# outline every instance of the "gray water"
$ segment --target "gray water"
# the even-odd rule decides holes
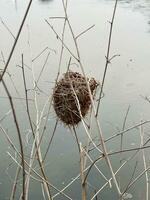
[[[150,47],[150,1],[146,0],[120,0],[118,4],[113,31],[110,55],[121,55],[114,58],[108,68],[104,90],[105,95],[102,101],[100,118],[104,137],[107,138],[121,130],[122,130],[124,118],[129,105],[130,109],[126,124],[126,128],[138,123],[142,120],[150,120],[150,103],[143,98],[150,96],[149,78],[150,70],[149,59],[150,55],[149,51]],[[32,62],[36,80],[50,51],[49,57],[39,82],[38,101],[40,112],[49,94],[51,95],[58,69],[61,44],[45,21],[45,19],[49,20],[49,17],[58,17],[64,15],[61,1],[57,0],[37,0],[34,1],[23,29],[15,51],[8,68],[8,73],[4,76],[14,101],[15,106],[18,119],[24,140],[26,159],[28,158],[32,143],[31,134],[25,109],[25,101],[18,98],[25,98],[21,69],[17,66],[21,64],[21,54],[23,53],[26,66],[27,88],[29,89],[30,105],[33,121],[36,122],[35,108],[32,101],[34,97],[33,90],[33,79],[31,71],[31,60],[37,57],[42,50],[46,48],[43,54]],[[107,46],[109,29],[110,27],[109,22],[111,18],[114,4],[113,0],[75,0],[68,3],[68,13],[75,35],[77,35],[92,25],[96,25],[92,29],[80,37],[78,41],[82,61],[87,76],[92,77],[101,82],[105,64],[105,58]],[[59,122],[54,138],[45,163],[46,173],[50,181],[60,189],[69,183],[71,179],[79,173],[79,160],[78,151],[74,136],[69,129]],[[0,15],[1,19],[4,23],[0,22],[0,69],[4,67],[2,54],[6,61],[14,41],[13,35],[16,35],[28,1],[0,0]],[[0,131],[1,136],[0,143],[0,200],[9,199],[17,166],[7,153],[9,152],[14,157],[16,156],[14,150],[10,147],[8,142],[2,131]],[[123,189],[128,182],[134,170],[136,160],[138,164],[135,176],[139,174],[143,166],[141,158],[137,156],[119,173],[118,178]],[[2,126],[7,132],[14,144],[18,145],[17,135],[11,112],[4,120],[0,121]],[[42,152],[45,152],[50,138],[52,134],[56,119],[55,113],[51,110],[49,115],[47,128],[42,143]],[[140,142],[139,129],[130,131],[125,137],[123,147],[128,148],[138,147]],[[129,192],[132,194],[132,199],[137,200],[145,199],[145,180],[141,178]],[[39,183],[32,179],[29,194],[29,199],[34,200],[39,200],[43,199],[41,187]],[[0,88],[0,105],[1,109],[0,116],[0,120],[10,109],[9,102],[2,86]],[[77,200],[81,199],[80,179],[65,191],[73,200]],[[104,180],[97,174],[96,170],[92,170],[88,180],[97,190],[104,184]],[[107,199],[116,200],[117,196],[116,190],[106,187],[98,198],[105,200]],[[69,53],[65,51],[62,61],[60,73],[64,73],[67,68],[68,61],[70,57]],[[63,23],[60,18],[50,21],[60,35],[62,33]],[[116,139],[106,145],[109,151],[117,151],[120,147],[119,139]],[[81,123],[77,128],[77,132],[82,143],[84,144],[86,135]],[[70,34],[67,29],[65,41],[69,48],[74,51],[74,45]],[[97,163],[106,176],[109,177],[109,173],[105,163]],[[119,156],[114,156],[112,160],[115,171],[119,165]],[[71,70],[80,71],[80,70],[75,60],[72,60]],[[19,195],[21,191],[21,178],[18,185],[16,199],[19,199]],[[146,141],[149,135],[149,127],[147,124],[144,128]],[[92,126],[93,136],[97,136],[94,122]],[[89,192],[89,200],[94,191],[90,187]],[[57,200],[67,199],[61,195],[55,198]],[[92,152],[93,159],[97,157],[97,152]],[[38,166],[35,162],[34,168],[39,171]],[[130,155],[123,154],[124,159]],[[147,156],[147,164],[150,160]],[[9,28],[10,32],[5,25]]]

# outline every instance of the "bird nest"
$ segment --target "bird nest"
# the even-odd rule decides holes
[[[87,84],[87,80],[89,82],[90,92],[91,90],[92,97],[93,99],[94,90],[97,88],[98,84],[94,78],[88,79],[87,77],[87,79],[79,73],[70,71],[65,73],[62,79],[58,81],[54,89],[53,95],[54,109],[59,119],[65,124],[69,126],[77,125],[81,120],[82,117],[85,117],[90,107],[91,103],[91,99],[88,88]]]

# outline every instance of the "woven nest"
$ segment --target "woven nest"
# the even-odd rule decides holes
[[[90,107],[91,103],[91,101],[85,77],[84,77],[80,74],[76,72],[72,72],[68,71],[70,72],[65,73],[62,79],[58,82],[57,83],[54,89],[53,96],[54,105],[54,109],[59,119],[64,123],[69,126],[77,125],[81,120],[81,116],[84,117],[87,113]],[[90,79],[88,79],[91,92],[92,95],[98,84],[94,78]]]

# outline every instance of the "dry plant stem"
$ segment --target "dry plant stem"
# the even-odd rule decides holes
[[[61,38],[57,33],[51,24],[45,19],[45,21],[49,26],[53,32],[54,32],[56,36],[61,42],[64,48],[65,47],[66,48],[68,52],[72,55],[72,57],[76,58],[74,59],[78,61],[77,57],[74,55],[64,42]]]
[[[15,177],[13,186],[10,198],[10,200],[15,200],[15,195],[17,187],[17,183],[19,176],[19,175],[21,168],[20,166],[17,167],[16,176]]]
[[[90,140],[88,137],[87,142],[87,146],[86,144],[85,148],[86,149],[82,148],[82,152],[83,150],[85,155],[84,158],[84,173],[86,173],[85,172],[86,167],[87,163],[88,158],[92,163],[93,161],[89,154],[88,153],[90,145]],[[90,113],[90,123],[88,127],[89,131],[90,136],[92,132],[91,128],[92,122],[92,108],[91,106]],[[107,180],[107,179],[101,171],[96,165],[94,165],[97,170],[104,179]],[[85,175],[84,174],[84,180],[85,179]],[[83,184],[84,182],[84,181],[83,179]]]
[[[149,172],[145,171],[145,175],[146,189],[146,200],[149,200],[149,180],[148,173]],[[144,139],[143,141],[144,137],[144,130],[142,126],[140,126],[140,130],[141,144],[141,148],[144,144]],[[146,160],[145,153],[144,149],[142,149],[143,160],[144,166],[144,170],[146,170],[147,166]]]
[[[86,125],[83,119],[82,112],[81,114],[80,104],[76,93],[73,87],[72,82],[71,84],[71,88],[75,96],[76,100],[77,107],[80,115],[83,126],[88,137],[90,141],[93,145],[95,148],[96,149],[97,149],[99,153],[104,153],[98,148],[97,148],[96,144],[94,142],[91,137],[91,136],[88,131],[86,127]]]
[[[24,98],[21,98],[21,96],[13,80],[11,75],[8,71],[7,69],[7,75],[8,75],[15,90],[17,95],[19,96],[17,97],[12,97],[12,99],[16,98],[14,99],[19,99],[24,108],[24,105],[22,101],[21,100]],[[4,66],[6,64],[3,52],[1,50],[1,54],[3,59]]]
[[[53,138],[56,131],[56,130],[58,123],[58,119],[56,119],[56,121],[53,132],[51,137],[47,148],[46,151],[45,155],[43,157],[43,162],[42,160],[43,164],[45,160],[48,152],[52,143]]]
[[[21,159],[22,163],[21,161],[22,169],[22,176],[23,180],[22,189],[23,194],[22,199],[25,200],[26,196],[25,191],[25,171],[24,156],[23,145],[22,140],[21,133],[18,122],[14,106],[10,93],[3,79],[1,80],[7,95],[9,99],[10,105],[11,107],[14,120],[14,121],[17,131],[19,142],[21,154]]]
[[[61,38],[62,42],[61,52],[60,54],[59,65],[56,79],[55,84],[56,85],[60,72],[61,64],[63,53],[64,48],[63,43],[65,34],[66,20],[65,18],[64,22],[62,34],[62,40]],[[45,154],[43,158],[43,162],[42,160],[43,164],[45,160],[51,144],[56,130],[58,122],[58,120],[57,118],[53,133],[52,134],[51,138],[49,143]],[[48,120],[48,116],[47,114],[46,120],[43,131],[43,134],[46,128],[46,124]],[[50,103],[49,108],[48,110],[50,111],[51,104]],[[65,6],[66,6],[67,9],[67,1]],[[55,89],[55,86],[54,87]]]
[[[13,38],[14,40],[15,38],[15,37],[11,30],[9,28],[6,24],[2,19],[0,16],[0,20],[1,22],[10,34]]]
[[[137,168],[138,162],[136,161],[133,172],[129,181],[123,193],[122,192],[122,196],[121,195],[120,200],[122,200],[122,197],[128,190],[128,188],[131,183],[132,182]]]
[[[28,98],[28,92],[26,82],[26,80],[24,68],[24,62],[23,53],[22,55],[22,68],[21,66],[22,70],[23,78],[25,93],[26,107],[26,109],[28,117],[31,130],[34,136],[33,124],[32,126],[32,121],[30,113],[29,105]]]
[[[88,81],[87,83],[87,78],[86,78],[84,70],[82,65],[80,61],[80,56],[77,43],[73,32],[72,28],[68,19],[66,8],[63,0],[62,1],[65,13],[65,17],[68,23],[69,27],[71,31],[72,36],[74,40],[77,52],[78,58],[76,59],[79,63],[83,72],[86,82],[87,86],[88,86],[88,90],[90,95],[91,102],[93,102],[93,98],[91,94],[91,90],[90,89]],[[71,83],[71,87],[73,91],[76,98],[77,103],[77,107],[78,107],[82,123],[86,133],[90,141],[97,150],[101,153],[103,152],[98,148],[97,147],[93,140],[92,139],[87,129],[85,124],[81,113],[80,104],[78,100],[78,98],[76,94],[72,85]],[[71,58],[70,57],[69,63],[71,62]]]
[[[120,131],[119,133],[113,134],[114,135],[108,138],[109,139],[104,140],[105,143],[110,141],[115,138],[121,135],[122,134],[124,134],[132,130],[133,129],[140,127],[140,126],[145,124],[150,123],[150,120],[146,120],[146,121],[141,122],[143,123],[139,123],[124,130],[125,131]],[[92,149],[89,150],[91,151],[95,149],[96,148],[92,148]],[[98,146],[102,145],[101,144],[101,143],[97,145]],[[148,142],[150,139],[148,139],[147,144]]]
[[[15,146],[9,137],[7,133],[1,125],[0,124],[0,128],[4,134],[8,142],[14,150],[17,155],[21,158],[21,154],[20,153]],[[55,186],[51,184],[47,181],[48,186],[49,185],[53,188],[58,192],[63,195],[69,199],[73,200],[69,197],[64,193],[63,192],[63,191],[58,190]],[[40,175],[33,169],[31,169],[31,170],[34,174],[40,178],[41,179],[37,181],[40,181],[42,184],[43,180],[45,182],[44,178]],[[10,156],[15,162],[15,164],[16,162],[18,166],[22,169],[22,167],[20,163],[18,163],[16,159],[11,156],[11,155],[8,151],[8,153]],[[35,180],[37,180],[37,179],[27,172],[27,171],[26,169],[26,174],[30,176]],[[28,168],[30,167],[28,163],[25,161],[25,163]]]
[[[69,185],[70,187],[74,182],[80,178],[80,174],[79,174],[74,178],[72,179],[74,180],[72,180],[62,189],[59,191],[64,192],[68,187],[69,189]],[[54,195],[53,195],[52,199],[53,199],[59,195],[61,193],[59,192],[57,193]],[[88,167],[83,171],[85,172],[88,168]]]
[[[39,134],[39,127],[40,129],[39,124],[39,114],[37,100],[37,95],[35,90],[35,103],[37,114],[36,124],[35,139],[35,145],[33,145],[33,147],[37,146],[36,152],[38,152],[38,159],[41,171],[42,174],[45,180],[47,181],[47,176],[46,178],[44,167],[42,161],[42,157],[40,148],[39,143],[40,145]],[[49,186],[46,182],[43,182],[44,187],[47,194],[49,200],[51,200],[51,194]]]
[[[114,181],[116,185],[116,187],[118,187],[117,190],[119,190],[118,192],[120,197],[121,193],[119,189],[118,185],[119,184],[115,182],[116,180],[115,179],[115,175],[111,167],[111,164],[109,162],[108,156],[106,161],[108,162],[109,168],[112,173],[112,177],[114,178],[112,178]],[[72,89],[76,98],[76,101],[77,105],[80,115],[82,122],[84,125],[82,114],[81,113],[79,101],[77,96],[72,85],[71,83]],[[85,178],[84,176],[84,180],[81,181],[83,181],[82,184],[82,190],[84,185],[85,185],[87,179],[88,173]],[[82,196],[83,198],[86,196]]]
[[[99,99],[96,112],[96,118],[98,115],[99,109],[102,95],[103,93],[104,84],[106,76],[107,70],[110,60],[110,50],[111,46],[112,34],[114,21],[115,17],[116,11],[118,0],[115,0],[115,2],[112,18],[110,24],[110,30],[109,34],[108,43],[106,57],[106,61],[104,71],[103,77],[100,90]]]
[[[62,42],[61,52],[60,54],[59,65],[56,79],[55,84],[56,86],[57,82],[60,72],[62,59],[64,47],[63,44],[65,34],[66,20],[63,16],[63,19],[65,19],[64,21],[62,35],[62,40],[61,38]],[[53,139],[57,126],[58,122],[58,119],[57,119],[54,129],[53,133],[48,146],[45,154],[43,158],[43,162],[42,160],[43,164],[45,160],[49,149]],[[47,114],[46,120],[43,131],[42,135],[43,134],[46,128],[46,125],[48,120],[48,116]],[[50,111],[52,101],[51,102],[49,105],[49,109],[48,110]],[[66,8],[67,10],[67,1],[65,6]],[[52,98],[50,99],[52,100]],[[55,89],[55,86],[54,87]]]
[[[109,184],[110,184],[113,179],[114,178],[110,178],[108,181],[108,182],[105,183],[95,194],[90,200],[94,200],[94,199],[105,187]],[[115,175],[121,170],[124,165],[125,167],[125,165],[128,161],[129,159],[123,163],[117,170],[115,173]],[[121,194],[119,198],[120,198],[122,194]]]
[[[102,145],[103,153],[105,159],[109,169],[112,176],[112,180],[113,180],[117,191],[119,196],[121,195],[121,193],[117,180],[115,176],[115,174],[112,167],[109,157],[109,155],[106,148],[106,145],[105,145],[102,133],[100,125],[98,119],[97,122],[97,127],[99,131],[101,144]]]
[[[80,144],[78,138],[75,128],[75,126],[73,126],[73,129],[75,136],[78,148],[80,159],[80,172],[81,184],[82,188],[81,186],[82,192],[82,200],[86,200],[87,198],[86,186],[86,182],[84,182],[84,152],[83,154],[81,143]]]
[[[18,177],[21,169],[23,167],[18,166],[14,182],[10,198],[10,200],[15,200],[15,195],[17,184]],[[8,143],[20,157],[21,159],[21,156],[19,152],[15,146],[12,142],[7,133],[5,129],[0,125],[0,128],[4,134],[8,142]]]
[[[136,150],[136,153],[134,154],[125,161],[119,168],[116,172],[115,174],[119,172],[122,167],[136,156],[137,152],[140,152],[138,151],[144,148],[148,148],[146,147],[142,147],[140,148],[131,149],[131,151]],[[127,192],[128,189],[142,176],[143,176],[144,173],[142,173],[133,181],[132,182],[133,176],[132,174],[132,178],[129,183],[127,187],[123,193],[122,191],[121,197],[120,195],[120,199],[124,193]],[[108,155],[112,155],[118,153],[121,153],[119,152],[113,152],[115,153],[111,153]],[[95,194],[97,194],[104,188],[104,184],[103,187]],[[90,168],[89,166],[87,174],[88,172],[89,174]],[[97,158],[97,161],[95,159],[94,163],[96,163],[98,160]],[[149,170],[149,168],[146,168],[145,171]],[[93,197],[91,200],[92,200],[95,198]],[[103,159],[101,158],[103,157],[99,158],[99,159]],[[108,183],[105,184],[105,185],[106,186]],[[150,148],[150,146],[147,147]],[[125,150],[128,151],[130,150]],[[136,165],[135,168],[136,170]],[[109,180],[110,181],[112,178]],[[134,175],[134,172],[133,173]],[[86,177],[87,179],[87,176]]]
[[[32,63],[32,67],[31,70],[32,68],[33,83],[34,89],[35,87],[34,94],[34,100],[36,112],[36,127],[35,131],[32,132],[34,139],[30,156],[29,173],[27,177],[26,185],[26,189],[28,192],[29,188],[30,177],[29,175],[31,171],[33,163],[34,163],[35,155],[37,155],[37,158],[40,168],[42,174],[44,179],[45,179],[45,182],[43,182],[44,187],[47,194],[49,200],[51,200],[51,194],[49,186],[47,183],[47,176],[46,178],[44,167],[42,162],[42,158],[39,142],[39,125],[40,127],[39,118],[39,112],[37,100],[37,99],[36,82],[34,72],[33,66],[33,62],[30,63]],[[30,54],[31,52],[31,50],[30,43],[28,42],[30,50]],[[32,59],[32,56],[31,57]]]
[[[134,151],[137,151],[150,148],[150,144],[149,146],[145,146],[134,148],[129,149],[125,149],[121,151],[117,151],[109,153],[107,154],[111,156],[114,155],[119,154],[121,152],[122,153]]]
[[[44,189],[43,184],[41,182],[41,186],[43,197],[43,199],[46,200]]]
[[[62,59],[64,50],[64,46],[63,46],[65,34],[66,24],[66,18],[64,18],[64,22],[63,26],[62,35],[61,42],[62,40],[61,50],[60,54],[59,65],[57,79],[56,79],[57,81],[59,76],[61,65]],[[65,8],[67,9],[67,2],[66,0]]]
[[[0,118],[0,123],[9,115],[11,114],[12,110],[11,109],[7,112],[6,112],[4,116]]]
[[[109,181],[108,180],[105,176],[97,166],[92,159],[85,149],[83,148],[84,153],[86,154],[86,158],[88,158],[91,162],[91,164],[92,162],[94,166],[102,177],[103,177],[105,181]]]
[[[45,51],[49,49],[48,47],[45,47],[37,56],[32,59],[32,63],[33,62],[42,55]]]
[[[115,173],[115,176],[128,162],[134,158],[136,154],[135,154],[133,155],[127,159],[127,160],[122,163],[120,167],[119,167]],[[104,184],[97,192],[92,198],[91,200],[92,200],[96,197],[94,196],[97,195],[107,186],[108,182]],[[130,181],[129,182],[129,183],[127,187],[129,186],[132,181],[134,174],[137,166],[137,162],[136,165],[135,165],[133,173]],[[120,200],[123,200],[121,199],[123,195],[127,190],[129,188],[125,189],[124,193],[123,191],[122,194],[120,196]],[[109,183],[112,179],[111,177],[109,180]]]
[[[45,67],[47,63],[48,59],[50,55],[50,51],[47,56],[43,66],[41,70],[37,79],[36,83],[37,85],[39,81]]]
[[[97,195],[95,196],[95,200],[98,200]],[[96,195],[96,190],[94,192]]]
[[[128,186],[128,190],[133,186],[134,186],[135,183],[144,175],[146,175],[144,174],[150,170],[150,166],[149,166],[141,172]],[[126,191],[122,193],[123,195]]]
[[[81,175],[82,187],[82,200],[87,200],[87,184],[88,183],[84,182],[84,151],[83,151],[81,143],[80,144],[80,169],[81,173],[80,171]]]
[[[123,123],[122,131],[126,130],[125,129],[127,119],[129,112],[130,108],[130,104],[127,109]],[[121,140],[120,149],[122,152],[123,146],[123,134],[121,134]],[[121,156],[121,155],[120,154],[120,156]],[[121,163],[121,160],[120,161]]]
[[[71,182],[67,184],[61,191],[62,192],[64,191],[77,180],[79,180],[77,179],[81,176],[80,175],[79,173],[72,181],[69,181]],[[134,158],[137,153],[137,151],[135,154],[128,158],[129,159],[125,161],[116,172],[115,174],[119,172],[122,167],[126,165],[125,164],[129,162],[130,160]],[[129,151],[134,151],[132,150],[138,151],[144,148],[150,148],[150,146],[146,147],[132,149]],[[104,187],[109,183],[110,185],[110,182],[112,179],[113,178],[109,179],[107,183],[101,188],[106,188]],[[93,164],[97,162],[99,160],[103,158],[103,156],[99,157],[99,158],[95,160]],[[84,171],[84,172],[88,170],[90,171],[90,167],[92,166],[88,166]],[[61,193],[58,193],[54,195],[53,198],[53,199],[59,195]],[[101,190],[97,192],[96,195],[102,190],[103,189],[99,189]],[[114,152],[116,155],[116,153],[120,153],[120,151],[118,152]],[[93,200],[95,197],[94,195]],[[130,150],[125,150],[128,151]],[[111,154],[113,154],[112,152]],[[88,171],[87,173],[89,173]]]
[[[21,154],[20,153],[15,146],[8,135],[5,129],[0,125],[0,128],[4,134],[9,144],[13,149],[15,152],[16,154],[17,152],[17,156],[18,154],[21,159]]]
[[[84,150],[84,147],[83,149],[85,153],[86,154],[88,155],[86,157],[85,155],[84,164],[84,170],[86,168],[88,156],[89,154],[88,153],[90,145],[90,141],[88,137],[87,142],[87,143]],[[88,126],[89,132],[90,136],[91,135],[91,131],[92,119],[92,107],[90,110],[90,122]],[[85,149],[86,149],[86,150],[85,151]]]
[[[93,25],[89,27],[85,30],[79,34],[75,37],[76,40],[81,36],[87,32],[95,26],[96,25]]]
[[[42,133],[39,139],[39,143],[37,144],[36,145],[36,150],[37,152],[39,147],[40,147],[42,140],[43,137],[45,132],[48,120],[49,113],[52,105],[52,101],[53,99],[51,94],[48,98],[48,99],[45,103],[45,105],[44,105],[42,110],[41,113],[39,121],[39,128],[42,121],[44,114],[44,112],[48,103],[49,103],[48,111],[46,117],[45,124],[44,124]],[[50,145],[51,145],[53,139],[57,126],[57,122],[56,122],[53,133],[52,132],[52,136],[50,142],[49,146]],[[46,154],[47,154],[46,152],[42,161],[43,164],[45,159],[46,159]],[[48,147],[47,150],[48,152]]]
[[[34,138],[35,138],[35,135],[32,123],[32,119],[31,118],[29,106],[28,97],[28,93],[26,83],[25,73],[24,68],[24,64],[23,53],[22,55],[22,69],[23,79],[25,92],[26,104],[26,109],[28,117],[31,130]],[[28,199],[28,195],[29,185],[29,178],[27,175],[26,182],[26,200]],[[28,174],[30,174],[30,172],[31,166],[30,166]]]
[[[119,197],[121,194],[121,193],[114,173],[112,167],[110,160],[107,154],[107,151],[104,141],[101,128],[99,122],[97,118],[97,113],[96,115],[95,107],[91,93],[88,81],[86,80],[87,85],[91,100],[92,105],[95,113],[96,119],[95,117],[96,121],[96,124],[99,132],[100,138],[100,139],[102,146],[103,152],[107,163],[110,171],[112,175],[113,180],[117,190]],[[67,14],[67,12],[64,5],[64,0],[62,0],[63,5],[65,14],[68,24],[69,28],[73,38],[75,45],[77,53],[77,59],[79,63],[84,76],[85,76],[86,79],[86,77],[83,66],[81,62],[81,60],[79,51],[77,41],[75,37],[74,33],[69,20]],[[113,18],[111,19],[114,19],[117,3],[117,0],[116,1],[115,6],[113,14]],[[108,56],[109,58],[109,54],[108,52]],[[113,25],[113,22],[112,23]],[[111,39],[110,40],[111,42]],[[109,48],[110,50],[110,47]],[[83,120],[82,121],[83,123]]]
[[[45,182],[50,186],[55,189],[58,193],[58,194],[62,194],[63,195],[67,198],[71,200],[72,200],[71,198],[64,193],[63,192],[63,191],[58,189],[53,185],[48,182],[49,181],[44,181],[46,180],[33,169],[30,170],[34,173],[34,174],[40,178],[40,181],[39,179],[38,181],[42,183],[43,181]],[[17,155],[21,158],[21,154],[20,153],[15,146],[9,137],[7,133],[4,128],[0,125],[0,128],[4,134],[9,144],[13,149]],[[22,165],[19,163],[18,163],[16,159],[12,156],[11,155],[9,152],[7,152],[9,156],[13,159],[18,166],[19,167],[22,169]],[[37,180],[37,179],[30,174],[32,173],[28,174],[30,173],[26,170],[26,174],[30,176],[35,180]],[[30,167],[28,163],[25,161],[25,163],[28,168]],[[77,179],[79,177],[78,175]]]
[[[43,180],[45,182],[44,178],[42,178],[44,177],[39,174],[32,168],[32,172],[41,179],[39,179],[39,180],[31,175],[32,174],[28,174],[27,170],[26,173],[26,174],[30,176],[32,177],[30,178],[33,178],[35,180],[41,182],[39,183],[43,183]],[[74,200],[71,198],[62,191],[61,191],[55,187],[55,186],[51,184],[47,181],[46,182],[47,184],[53,188],[58,192],[60,193],[58,194],[61,194],[65,197],[70,200]],[[22,167],[14,157],[8,152],[7,153],[16,164],[21,168],[22,168]],[[30,166],[26,163],[28,167]],[[20,155],[19,153],[18,155]]]
[[[47,183],[47,179],[45,174],[44,167],[43,167],[41,154],[39,154],[40,152],[39,153],[40,149],[39,140],[37,142],[37,132],[35,132],[34,142],[33,143],[31,152],[30,159],[29,171],[26,184],[26,188],[29,189],[29,186],[30,174],[32,170],[32,166],[35,158],[35,155],[37,155],[37,159],[39,163],[41,172],[43,177],[45,181],[43,181],[43,183],[46,193],[47,191],[48,199],[51,200],[51,195],[50,191],[49,186]]]
[[[15,36],[15,40],[11,50],[8,58],[3,71],[0,77],[0,82],[1,82],[4,75],[8,66],[10,61],[15,49],[17,43],[23,27],[29,11],[33,0],[30,0],[26,10],[25,13],[25,14],[22,21],[20,26],[16,37]]]
[[[109,153],[108,152],[108,156],[110,156],[122,153],[136,151],[136,153],[133,155],[136,156],[134,155],[137,154],[138,151],[141,150],[145,149],[150,148],[150,146],[143,146],[141,147],[136,148],[121,150],[123,151],[117,151]],[[104,155],[101,156],[94,160],[92,164],[90,166],[87,173],[86,177],[86,179],[91,169],[94,165],[94,164],[103,158],[104,158]],[[133,157],[132,155],[131,157]]]

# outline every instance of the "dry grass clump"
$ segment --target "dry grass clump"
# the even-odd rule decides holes
[[[65,73],[62,79],[58,82],[57,83],[54,89],[53,96],[54,105],[54,109],[58,117],[61,121],[67,125],[77,125],[81,120],[81,118],[79,110],[79,108],[83,117],[87,114],[87,113],[91,104],[91,101],[85,77],[84,77],[79,73],[70,71]],[[97,81],[93,78],[89,79],[87,77],[87,81],[89,81],[89,84],[91,91],[92,96],[94,91],[98,85]],[[78,98],[78,103],[77,101]]]

